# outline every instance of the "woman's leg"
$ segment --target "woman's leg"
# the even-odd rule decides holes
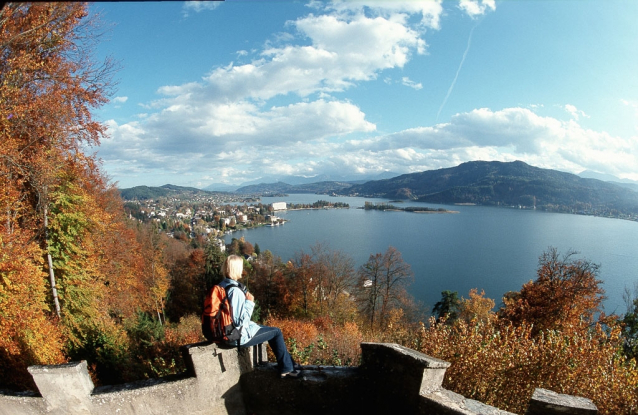
[[[281,330],[275,327],[262,326],[253,337],[246,343],[241,345],[243,347],[248,347],[268,341],[269,344],[277,360],[278,366],[280,373],[285,373],[292,372],[294,368],[292,358],[287,350]]]

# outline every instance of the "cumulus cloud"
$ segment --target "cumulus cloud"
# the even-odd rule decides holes
[[[123,96],[116,96],[118,97],[114,97],[112,101],[115,103],[123,103],[127,102],[128,98],[129,97]]]
[[[309,7],[330,11],[335,11],[341,14],[363,14],[366,10],[372,14],[388,18],[396,19],[401,17],[410,16],[420,16],[420,20],[419,25],[424,28],[440,29],[440,18],[443,13],[442,0],[400,1],[369,2],[365,5],[363,1],[339,0],[334,0],[330,2],[318,1],[313,1],[309,3]]]
[[[217,8],[222,2],[216,1],[186,1],[183,6],[182,12],[185,17],[188,17],[189,12],[193,12],[198,13],[204,11],[213,10]]]
[[[404,173],[455,166],[463,162],[473,160],[524,161],[533,165],[577,173],[586,169],[617,174],[638,174],[638,142],[584,128],[574,120],[564,121],[550,117],[542,117],[525,108],[507,108],[497,111],[485,108],[457,114],[445,123],[408,129],[396,133],[367,138],[351,138],[354,132],[372,132],[375,125],[368,123],[359,108],[347,102],[320,101],[271,108],[261,113],[250,114],[244,110],[230,107],[217,118],[232,118],[234,113],[247,117],[244,129],[237,128],[235,123],[229,123],[227,129],[206,130],[206,124],[196,124],[179,126],[167,131],[175,119],[169,118],[164,124],[159,121],[168,115],[163,114],[153,121],[135,122],[119,125],[112,121],[108,123],[115,143],[105,144],[109,159],[116,161],[117,169],[130,175],[143,171],[166,170],[175,174],[207,173],[217,181],[239,183],[261,177],[267,172],[271,175],[304,175],[331,174],[337,176],[379,173],[385,171]],[[348,135],[346,140],[329,139],[340,134]]]
[[[489,10],[495,11],[496,7],[495,0],[459,0],[459,8],[473,18],[485,14]]]
[[[570,104],[566,104],[563,108],[570,114],[571,114],[573,118],[577,121],[578,121],[581,116],[586,118],[590,118],[589,117],[584,111],[578,110],[575,106]]]
[[[516,107],[495,111],[485,108],[454,115],[449,122],[432,126],[413,128],[391,134],[363,140],[351,140],[343,147],[345,151],[356,153],[364,151],[374,154],[383,154],[389,170],[400,172],[414,171],[415,164],[401,163],[401,157],[395,157],[394,161],[387,159],[390,154],[410,154],[411,160],[425,162],[418,167],[437,165],[449,167],[460,162],[479,159],[505,161],[522,160],[537,166],[575,172],[588,169],[616,174],[623,172],[638,173],[638,144],[634,140],[615,137],[609,134],[584,128],[575,121],[563,121],[550,117],[541,117],[528,109]]]
[[[616,174],[622,171],[638,175],[637,142],[584,128],[578,123],[586,114],[572,105],[562,106],[572,117],[567,121],[538,115],[533,110],[540,107],[495,109],[481,108],[453,115],[446,122],[419,126],[388,134],[376,133],[377,127],[357,104],[342,97],[342,92],[383,76],[386,83],[420,89],[424,86],[404,76],[397,82],[384,71],[402,69],[416,54],[425,53],[427,46],[424,37],[426,30],[440,29],[441,2],[377,2],[364,6],[360,2],[333,2],[310,3],[319,13],[306,15],[288,23],[286,27],[292,32],[266,45],[261,51],[237,52],[239,58],[257,57],[241,65],[233,62],[213,68],[198,81],[159,87],[160,99],[144,104],[144,112],[134,121],[119,123],[113,120],[107,122],[110,139],[103,141],[99,152],[109,173],[117,179],[152,173],[163,183],[175,182],[170,175],[197,176],[196,180],[237,184],[267,175],[318,175],[352,176],[390,171],[404,173],[454,166],[469,160],[522,160],[534,165],[575,172],[587,169]],[[461,1],[460,7],[472,17],[496,8],[493,1]],[[126,103],[126,97],[115,97],[114,103]]]
[[[363,6],[360,2],[336,2],[332,3],[311,3],[320,13],[306,15],[287,23],[286,28],[291,31],[278,36],[275,42],[266,43],[263,50],[255,52],[256,58],[247,63],[237,64],[233,62],[214,68],[199,81],[159,87],[157,91],[162,98],[143,105],[146,115],[137,121],[120,125],[114,122],[109,123],[110,138],[100,151],[101,156],[110,167],[108,171],[129,165],[121,160],[134,160],[143,168],[153,170],[169,164],[174,171],[225,171],[226,178],[231,173],[223,166],[237,159],[244,174],[257,174],[265,169],[283,171],[303,171],[312,175],[313,157],[323,158],[321,165],[332,159],[326,151],[334,149],[334,142],[347,135],[371,133],[377,129],[356,104],[333,96],[364,82],[374,80],[385,70],[404,67],[413,55],[425,53],[427,47],[424,37],[426,30],[438,28],[442,9],[440,1],[414,2],[381,2]],[[201,11],[205,5],[198,3],[186,3],[185,10]],[[405,77],[401,83],[418,90],[423,86]],[[272,98],[284,98],[288,105],[271,105]],[[243,58],[249,56],[246,51],[238,51],[237,56]],[[403,160],[410,152],[401,150]],[[282,163],[284,151],[287,159]]]
[[[413,53],[422,53],[425,49],[425,42],[418,31],[410,28],[404,21],[380,17],[372,18],[360,15],[342,17],[331,15],[309,15],[292,22],[299,35],[310,40],[310,45],[297,45],[287,44],[281,47],[270,47],[262,51],[260,59],[241,65],[231,64],[213,69],[205,78],[199,91],[207,97],[216,97],[218,101],[250,99],[266,100],[279,95],[295,94],[304,97],[319,92],[329,93],[343,91],[353,86],[358,82],[374,80],[382,70],[404,67]],[[182,85],[161,87],[159,92],[168,96],[183,96],[192,92],[197,85],[190,83]]]

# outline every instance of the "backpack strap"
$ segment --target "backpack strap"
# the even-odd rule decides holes
[[[230,305],[229,292],[230,288],[234,287],[239,288],[246,296],[247,289],[244,285],[236,281],[237,285],[233,284],[229,284],[224,287],[225,292],[226,296],[225,300],[228,300],[228,304]],[[240,345],[241,337],[236,341],[237,345],[237,349],[239,353],[240,350]],[[240,327],[236,327],[234,323],[234,319],[231,318],[231,323],[233,327],[239,329],[240,333],[242,328]]]

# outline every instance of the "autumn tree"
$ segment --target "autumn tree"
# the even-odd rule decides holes
[[[142,310],[151,313],[156,316],[158,321],[161,322],[165,320],[165,311],[166,301],[170,285],[170,275],[165,265],[163,256],[164,246],[160,235],[157,230],[151,227],[143,227],[137,234],[140,247],[145,264],[141,277],[143,282],[144,296],[145,301]]]
[[[100,262],[101,238],[80,241],[81,236],[91,232],[103,219],[110,220],[101,199],[101,193],[107,191],[99,173],[99,167],[94,157],[85,154],[86,149],[99,144],[106,127],[92,119],[90,110],[106,102],[113,65],[108,61],[96,64],[90,55],[95,41],[94,21],[88,18],[87,4],[78,3],[9,3],[0,10],[0,148],[0,238],[3,254],[0,258],[0,337],[2,341],[2,370],[23,369],[30,364],[63,362],[61,351],[66,336],[80,334],[76,312],[96,316],[93,311],[101,296],[88,294],[100,285],[95,261]],[[56,274],[60,276],[59,291],[64,298],[59,298],[61,323],[52,317],[57,314]],[[100,320],[103,327],[110,323],[106,320]],[[89,299],[91,304],[82,304],[83,299]]]
[[[638,358],[638,283],[635,283],[633,293],[630,289],[626,288],[623,297],[627,308],[626,313],[622,316],[621,321],[623,326],[622,333],[624,340],[624,351],[627,356],[631,358]]]
[[[494,319],[495,315],[493,309],[495,305],[495,300],[485,297],[485,292],[483,289],[479,295],[478,289],[474,288],[469,291],[469,299],[462,298],[460,302],[459,309],[460,309],[459,318],[469,322],[474,321],[479,321],[483,322]]]
[[[170,270],[171,282],[169,299],[167,307],[167,314],[171,321],[178,322],[181,318],[190,314],[201,315],[204,299],[207,291],[206,274],[205,266],[206,264],[206,257],[203,249],[194,249],[186,256],[177,260]]]
[[[378,253],[370,256],[368,261],[360,267],[357,288],[357,296],[361,312],[372,330],[386,319],[390,310],[401,307],[407,296],[405,288],[410,283],[413,276],[410,266],[404,262],[400,253],[393,247],[389,247],[384,254]]]
[[[536,280],[525,283],[520,292],[508,293],[503,299],[504,305],[499,312],[500,316],[516,324],[528,323],[534,326],[534,334],[547,329],[570,330],[580,326],[581,322],[593,322],[596,313],[600,312],[605,293],[601,286],[602,281],[597,279],[599,266],[585,259],[574,259],[575,252],[569,252],[561,257],[555,248],[551,248],[540,256]]]
[[[287,283],[284,272],[285,270],[280,258],[273,255],[270,251],[266,250],[263,254],[258,257],[253,263],[254,275],[251,289],[262,310],[262,316],[266,317],[270,315],[279,316],[289,316],[292,298]]]
[[[316,269],[311,255],[300,250],[288,264],[286,268],[286,273],[289,287],[291,291],[293,312],[296,316],[303,317],[313,317],[318,309],[315,293],[318,280],[315,274]]]
[[[353,259],[349,256],[338,250],[332,250],[325,244],[318,243],[311,248],[313,260],[315,264],[315,273],[318,285],[317,298],[319,305],[320,313],[328,312],[334,317],[341,319],[352,314],[351,305],[349,298],[356,284],[356,276]]]
[[[242,240],[240,247],[240,251],[241,255],[246,256],[252,256],[255,251],[253,245],[249,242],[244,240],[243,242]]]
[[[214,285],[219,283],[224,279],[221,268],[226,256],[219,246],[215,242],[209,241],[205,248],[205,274],[206,290],[210,289]]]

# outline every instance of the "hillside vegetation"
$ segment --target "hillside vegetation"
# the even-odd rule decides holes
[[[402,175],[394,178],[370,182],[345,189],[342,194],[356,196],[412,199],[423,202],[448,204],[467,203],[490,205],[534,207],[545,210],[617,216],[638,214],[638,193],[620,186],[594,179],[585,179],[573,174],[534,167],[520,161],[510,162],[498,162],[475,161],[462,164],[456,167]]]
[[[244,186],[236,190],[236,193],[249,194],[260,194],[264,195],[280,193],[304,193],[325,194],[342,191],[342,190],[350,188],[353,184],[347,182],[329,181],[323,181],[307,184],[291,185],[283,182],[271,183],[262,183],[255,185]]]
[[[220,192],[212,192],[190,187],[185,187],[168,184],[159,187],[139,186],[131,187],[133,188],[120,189],[120,194],[124,200],[140,200],[157,199],[157,198],[174,196],[175,197],[190,196],[206,194],[216,194]]]

